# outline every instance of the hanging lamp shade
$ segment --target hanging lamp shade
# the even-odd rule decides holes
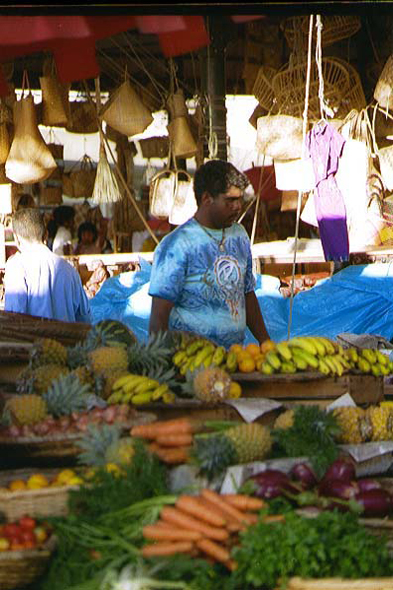
[[[153,121],[153,117],[127,79],[113,93],[107,102],[102,108],[98,116],[115,130],[127,136],[132,136],[143,132]]]

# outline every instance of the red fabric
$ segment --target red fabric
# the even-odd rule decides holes
[[[237,24],[241,24],[247,22],[263,18],[265,18],[265,16],[261,15],[233,15],[230,17],[233,22]]]
[[[71,44],[69,41],[59,41],[54,44],[52,49],[56,65],[58,78],[61,83],[70,83],[75,81],[98,77],[100,74],[100,69],[96,59],[95,40],[91,38],[74,40]]]
[[[140,33],[150,34],[171,33],[187,29],[184,21],[184,17],[179,15],[162,16],[154,15],[150,16],[146,15],[144,16],[139,16],[135,17],[137,27]]]
[[[243,172],[247,176],[253,187],[256,196],[261,188],[261,199],[266,202],[270,201],[274,201],[281,198],[282,192],[276,188],[276,184],[274,168],[274,165],[264,167],[256,166]],[[262,173],[262,180],[261,177],[261,171]]]
[[[210,44],[210,40],[205,27],[203,16],[184,16],[183,18],[186,26],[185,30],[174,33],[162,33],[158,35],[160,46],[165,57],[174,57],[189,52],[197,50]]]

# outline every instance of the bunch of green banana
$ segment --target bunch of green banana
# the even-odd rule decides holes
[[[278,342],[275,347],[266,354],[265,359],[261,366],[260,371],[264,374],[283,373],[288,374],[295,373],[299,371],[316,371],[321,372],[326,375],[334,375],[341,376],[351,368],[350,364],[347,358],[344,354],[344,349],[338,344],[327,338],[319,336],[298,336],[286,341]]]
[[[226,349],[222,346],[218,346],[211,342],[201,337],[196,339],[182,347],[176,352],[172,358],[172,362],[178,368],[180,375],[185,376],[188,371],[192,372],[201,367],[220,366],[231,372],[235,372],[237,368],[237,362],[235,353],[227,353]]]
[[[375,349],[363,349],[349,348],[344,351],[350,361],[352,368],[366,374],[371,374],[378,377],[383,376],[387,376],[393,373],[393,362],[389,360],[388,356],[384,354],[379,350]]]
[[[118,378],[114,383],[112,387],[112,392],[106,403],[111,404],[122,404],[127,403],[135,405],[141,405],[157,401],[162,401],[166,403],[173,403],[176,397],[174,393],[170,391],[168,384],[161,384],[156,380],[146,376],[129,373]]]

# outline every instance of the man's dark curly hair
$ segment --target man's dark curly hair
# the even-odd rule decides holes
[[[224,193],[232,186],[240,189],[245,190],[250,183],[246,175],[236,169],[231,163],[221,160],[211,160],[202,165],[195,173],[194,178],[194,190],[196,201],[199,206],[203,195],[206,191],[214,198]]]

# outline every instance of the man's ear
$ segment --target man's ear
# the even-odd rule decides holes
[[[203,205],[210,205],[213,201],[213,197],[206,191],[202,194],[201,203]]]

